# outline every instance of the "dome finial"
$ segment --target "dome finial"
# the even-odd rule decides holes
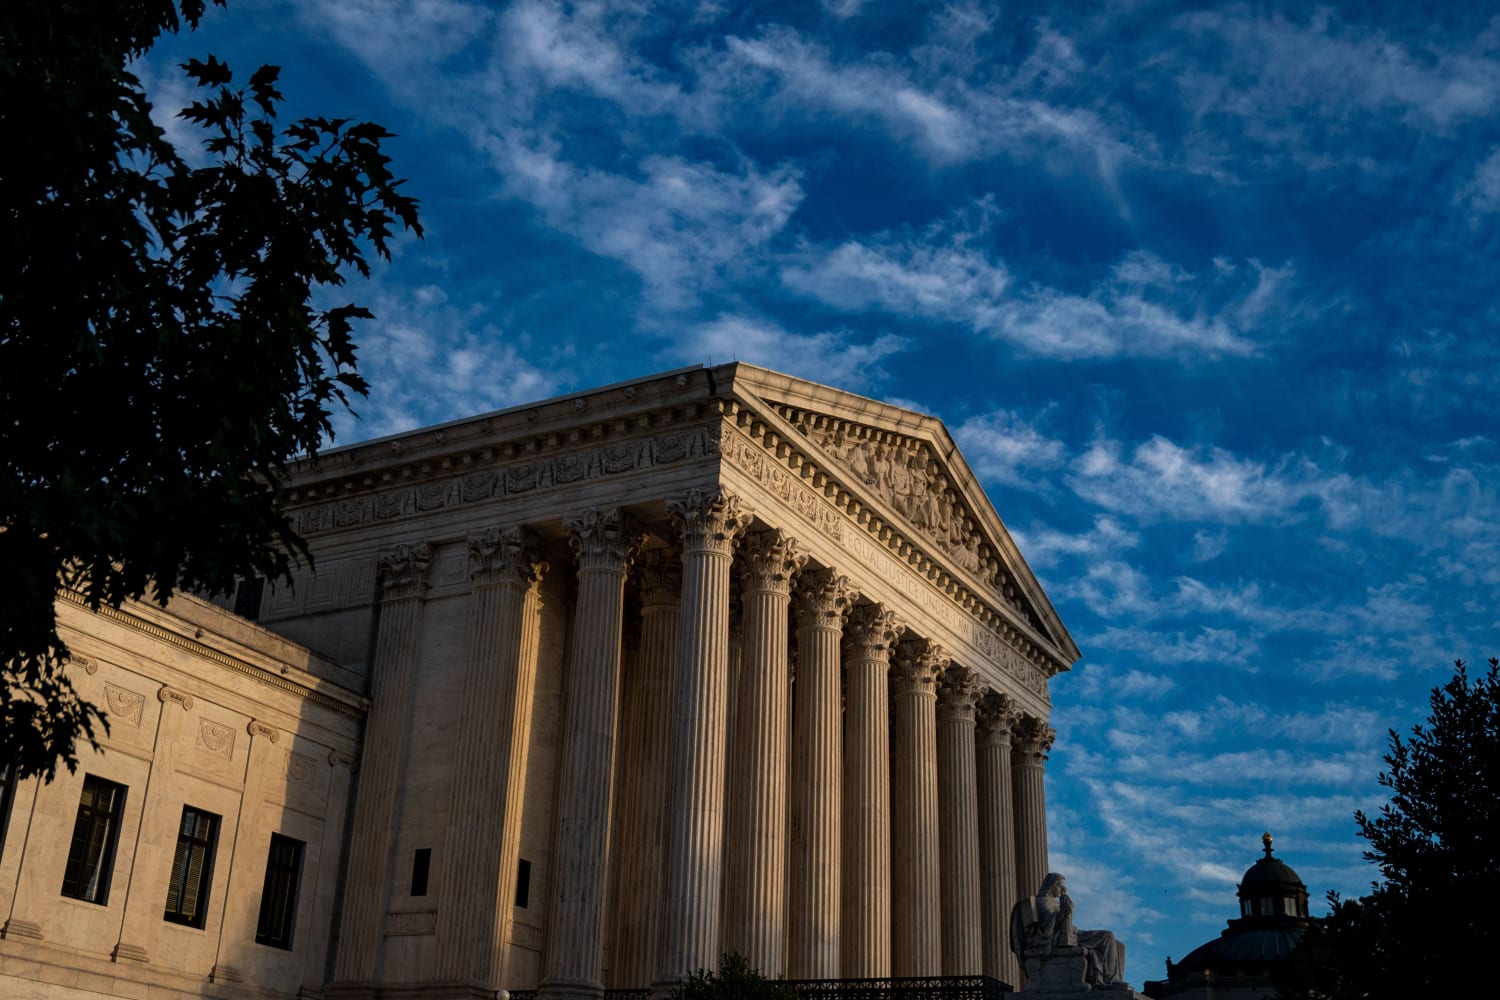
[[[1269,831],[1265,831],[1261,838],[1266,857],[1269,858],[1272,856],[1272,850],[1273,838]]]

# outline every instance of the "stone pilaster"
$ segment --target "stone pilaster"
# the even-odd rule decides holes
[[[641,643],[635,670],[627,675],[621,715],[621,737],[625,763],[626,786],[621,789],[622,841],[616,854],[620,867],[612,955],[612,977],[617,988],[642,988],[649,985],[654,974],[660,939],[661,889],[664,884],[671,795],[673,703],[677,674],[682,568],[679,552],[660,548],[644,551],[637,562],[642,606]]]
[[[843,867],[841,934],[841,975],[845,978],[885,978],[891,976],[891,846],[888,676],[891,653],[904,628],[895,614],[875,605],[861,605],[852,611],[845,629],[845,665]]]
[[[980,974],[982,966],[982,927],[979,892],[980,880],[975,732],[975,706],[978,693],[977,678],[971,669],[952,665],[939,678],[937,704],[940,841],[942,849],[942,964],[944,976],[970,976]]]
[[[1041,720],[1027,716],[1020,720],[1012,735],[1012,771],[1015,811],[1017,886],[1018,898],[1035,894],[1048,871],[1044,779],[1044,768],[1047,755],[1055,737],[1055,730]]]
[[[941,937],[941,881],[935,704],[935,681],[950,661],[937,644],[925,639],[900,642],[891,673],[895,758],[893,764],[893,974],[898,977],[941,975],[942,964]]]
[[[542,997],[575,1000],[600,997],[604,915],[623,614],[625,574],[644,537],[621,509],[590,510],[565,522],[576,565],[578,585],[567,677],[551,871],[552,891],[548,914],[547,947],[538,994]]]
[[[1017,899],[1018,877],[1016,871],[1011,760],[1011,732],[1019,714],[1009,697],[990,690],[981,697],[977,711],[976,768],[979,807],[980,889],[984,949],[983,974],[1020,988],[1021,973],[1010,946],[1010,913]]]
[[[717,968],[721,933],[727,711],[730,577],[734,540],[749,524],[750,516],[737,497],[717,487],[691,490],[683,500],[666,504],[681,540],[683,569],[674,761],[675,794],[671,817],[662,951],[655,988],[663,993],[698,968]]]
[[[796,595],[797,633],[797,672],[794,693],[791,807],[791,860],[788,977],[794,979],[830,979],[840,975],[841,839],[842,800],[841,647],[843,625],[858,593],[846,578],[827,569],[804,574]]]
[[[788,624],[791,582],[807,561],[794,540],[777,530],[749,533],[742,543],[741,594],[744,636],[742,676],[732,788],[737,804],[731,812],[734,822],[727,838],[729,883],[723,950],[742,954],[769,979],[786,976],[786,884],[790,701],[788,666]]]
[[[469,535],[470,592],[464,646],[465,678],[454,753],[449,818],[441,867],[445,882],[438,909],[435,953],[435,977],[459,995],[490,997],[504,985],[504,959],[507,925],[511,913],[519,853],[523,797],[537,663],[541,605],[538,588],[547,567],[526,530],[514,527]]]
[[[353,995],[375,980],[383,939],[394,839],[390,832],[398,828],[398,805],[412,723],[415,684],[420,653],[423,598],[429,583],[431,552],[427,545],[402,545],[380,557],[376,567],[382,595],[371,667],[371,708],[366,721],[363,757],[353,824],[334,982]]]
[[[352,780],[357,763],[353,756],[333,749],[326,757],[329,774],[328,793],[323,820],[319,868],[315,884],[310,884],[309,889],[314,894],[311,918],[306,938],[307,944],[303,958],[302,986],[297,997],[320,997],[325,979],[335,899],[340,872],[337,860],[343,850],[346,812],[349,805]]]
[[[232,900],[259,899],[272,827],[267,790],[267,783],[280,777],[286,748],[277,748],[283,735],[274,725],[253,718],[245,727],[250,739],[239,812],[228,858],[230,876],[226,885],[225,902]],[[209,981],[216,983],[241,983],[254,956],[258,907],[225,905],[222,911],[215,961],[209,973]],[[304,920],[295,920],[293,925],[298,940],[309,933]],[[385,894],[379,896],[382,911],[377,917],[377,936],[383,933]],[[355,989],[356,995],[367,995],[369,976]],[[294,951],[305,946],[299,942]]]

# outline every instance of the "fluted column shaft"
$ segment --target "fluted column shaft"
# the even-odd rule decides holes
[[[935,678],[950,662],[937,645],[922,639],[901,642],[891,674],[895,753],[893,764],[893,974],[898,977],[940,975],[942,969],[940,862],[935,703]]]
[[[1015,811],[1017,886],[1018,898],[1034,895],[1048,872],[1044,780],[1044,765],[1056,732],[1046,723],[1031,717],[1021,719],[1012,737],[1012,770]]]
[[[576,561],[578,584],[566,691],[551,878],[552,896],[548,914],[547,947],[539,996],[560,998],[597,998],[602,994],[601,971],[606,875],[608,869],[610,818],[622,628],[624,582],[628,567],[642,539],[622,510],[589,511],[565,522]]]
[[[840,651],[843,625],[856,594],[846,578],[824,569],[805,575],[797,594],[797,673],[794,694],[791,806],[791,861],[788,974],[793,980],[838,978],[840,958],[842,760]]]
[[[656,990],[662,994],[699,967],[717,968],[721,931],[727,709],[730,577],[734,541],[750,521],[736,497],[716,487],[690,491],[683,500],[666,504],[681,539],[683,570],[678,679],[675,703],[674,804],[671,811],[666,904]]]
[[[776,530],[750,533],[742,544],[741,596],[744,637],[741,690],[738,701],[737,754],[731,765],[736,803],[727,843],[730,879],[723,951],[744,954],[751,966],[772,979],[786,976],[787,916],[786,880],[790,702],[788,666],[788,626],[791,582],[806,560],[793,539]]]
[[[970,669],[953,665],[939,679],[937,708],[941,862],[942,870],[942,968],[945,976],[972,976],[982,972],[982,922],[979,897],[980,877],[975,744],[975,704],[978,692],[977,679]]]
[[[681,557],[675,550],[653,549],[643,553],[639,561],[642,604],[641,641],[636,667],[627,680],[622,706],[621,737],[626,757],[626,787],[621,789],[622,841],[618,855],[621,868],[616,910],[612,977],[617,988],[639,989],[652,983],[659,946],[661,888],[665,881],[666,844],[669,833],[669,806],[671,801],[672,733],[680,624]]]
[[[1009,698],[991,690],[982,697],[977,710],[976,763],[979,809],[980,885],[983,937],[983,974],[1020,988],[1020,970],[1010,947],[1010,913],[1018,898],[1015,848],[1010,733],[1018,715]]]
[[[891,976],[891,847],[888,672],[891,652],[903,628],[894,614],[872,604],[855,607],[846,626],[844,744],[843,880],[841,965],[843,978],[885,978]]]
[[[486,997],[504,985],[504,957],[507,926],[513,905],[540,630],[540,579],[547,568],[524,529],[492,529],[469,536],[471,590],[465,633],[465,679],[454,751],[452,789],[442,868],[444,880],[443,905],[438,908],[435,965],[438,980]]]
[[[426,544],[401,547],[380,557],[377,566],[382,599],[371,667],[371,708],[366,720],[364,747],[347,872],[335,982],[356,986],[372,983],[377,976],[379,956],[383,941],[393,839],[389,832],[398,827],[398,796],[410,733],[415,682],[420,654],[423,595],[429,583],[430,550]]]

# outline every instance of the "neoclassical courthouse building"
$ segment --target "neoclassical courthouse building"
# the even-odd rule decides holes
[[[50,784],[6,781],[0,795],[0,996],[44,1000],[66,997],[493,997],[500,988],[571,1000],[613,989],[664,989],[735,950],[771,977],[806,979],[987,975],[1019,986],[1006,928],[1017,895],[1034,893],[1048,867],[1042,771],[1050,743],[1048,679],[1076,661],[1078,651],[942,423],[930,417],[742,363],[676,371],[329,451],[294,471],[288,509],[317,559],[290,587],[247,582],[223,607],[190,596],[92,613],[64,594],[58,611],[78,688],[109,713],[104,747]]]

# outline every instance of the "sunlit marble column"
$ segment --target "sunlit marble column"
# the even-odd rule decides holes
[[[541,604],[538,585],[547,568],[527,530],[511,527],[473,533],[468,540],[470,577],[473,587],[469,596],[464,647],[465,676],[455,744],[448,824],[441,867],[444,883],[434,945],[436,978],[455,994],[490,997],[503,986],[507,925],[512,909],[520,845],[521,821],[539,643]]]
[[[389,834],[397,826],[396,806],[410,737],[415,683],[420,652],[423,597],[430,582],[430,549],[426,544],[402,545],[378,558],[377,569],[381,598],[371,669],[371,708],[365,725],[364,746],[347,870],[335,982],[356,992],[374,982],[383,941],[393,839]]]
[[[675,702],[674,801],[671,816],[661,956],[654,990],[662,995],[697,968],[717,968],[721,938],[726,733],[731,560],[735,541],[748,525],[751,516],[736,497],[718,487],[691,490],[683,500],[666,503],[681,540],[683,568],[678,678]]]
[[[566,1000],[600,997],[603,988],[600,980],[618,689],[621,661],[623,595],[626,572],[644,537],[622,510],[591,510],[565,522],[576,563],[578,583],[565,696],[553,850],[547,946],[538,996]]]
[[[891,976],[891,848],[888,673],[892,650],[904,627],[895,614],[875,605],[861,605],[852,611],[845,629],[844,801],[843,816],[843,902],[841,924],[841,975],[845,978],[885,978]]]
[[[748,533],[741,545],[741,596],[744,636],[741,692],[738,699],[737,755],[732,764],[732,791],[737,801],[727,839],[729,886],[723,951],[740,953],[768,979],[786,976],[787,916],[786,877],[790,700],[788,668],[788,624],[791,582],[807,560],[795,541],[777,529]]]
[[[659,942],[661,888],[664,883],[669,809],[672,793],[672,731],[678,649],[682,571],[681,555],[674,549],[650,549],[637,559],[642,607],[640,650],[634,671],[628,675],[622,703],[621,730],[627,784],[621,789],[622,841],[616,854],[621,869],[616,908],[612,977],[617,988],[639,989],[649,985],[654,974]]]
[[[942,966],[944,976],[970,976],[980,974],[982,964],[982,927],[979,892],[980,878],[975,743],[975,704],[978,692],[977,678],[972,670],[961,666],[950,666],[938,681],[937,713],[942,889]]]
[[[891,674],[895,754],[893,764],[893,974],[898,977],[940,975],[942,966],[941,939],[941,886],[935,704],[935,679],[950,663],[936,642],[918,639],[899,642]]]
[[[1035,894],[1048,871],[1044,779],[1044,765],[1056,731],[1042,720],[1027,716],[1020,720],[1012,735],[1012,770],[1015,811],[1017,886],[1018,898]]]
[[[843,625],[857,593],[846,577],[825,569],[802,574],[794,599],[797,622],[797,672],[794,690],[793,740],[791,780],[791,860],[789,909],[788,975],[791,979],[826,979],[839,977],[840,955],[842,758],[840,653]]]
[[[1019,714],[1010,698],[990,689],[980,698],[977,710],[976,768],[979,807],[980,889],[984,949],[983,974],[1020,988],[1020,968],[1010,948],[1010,914],[1017,897],[1011,758],[1011,732]]]

